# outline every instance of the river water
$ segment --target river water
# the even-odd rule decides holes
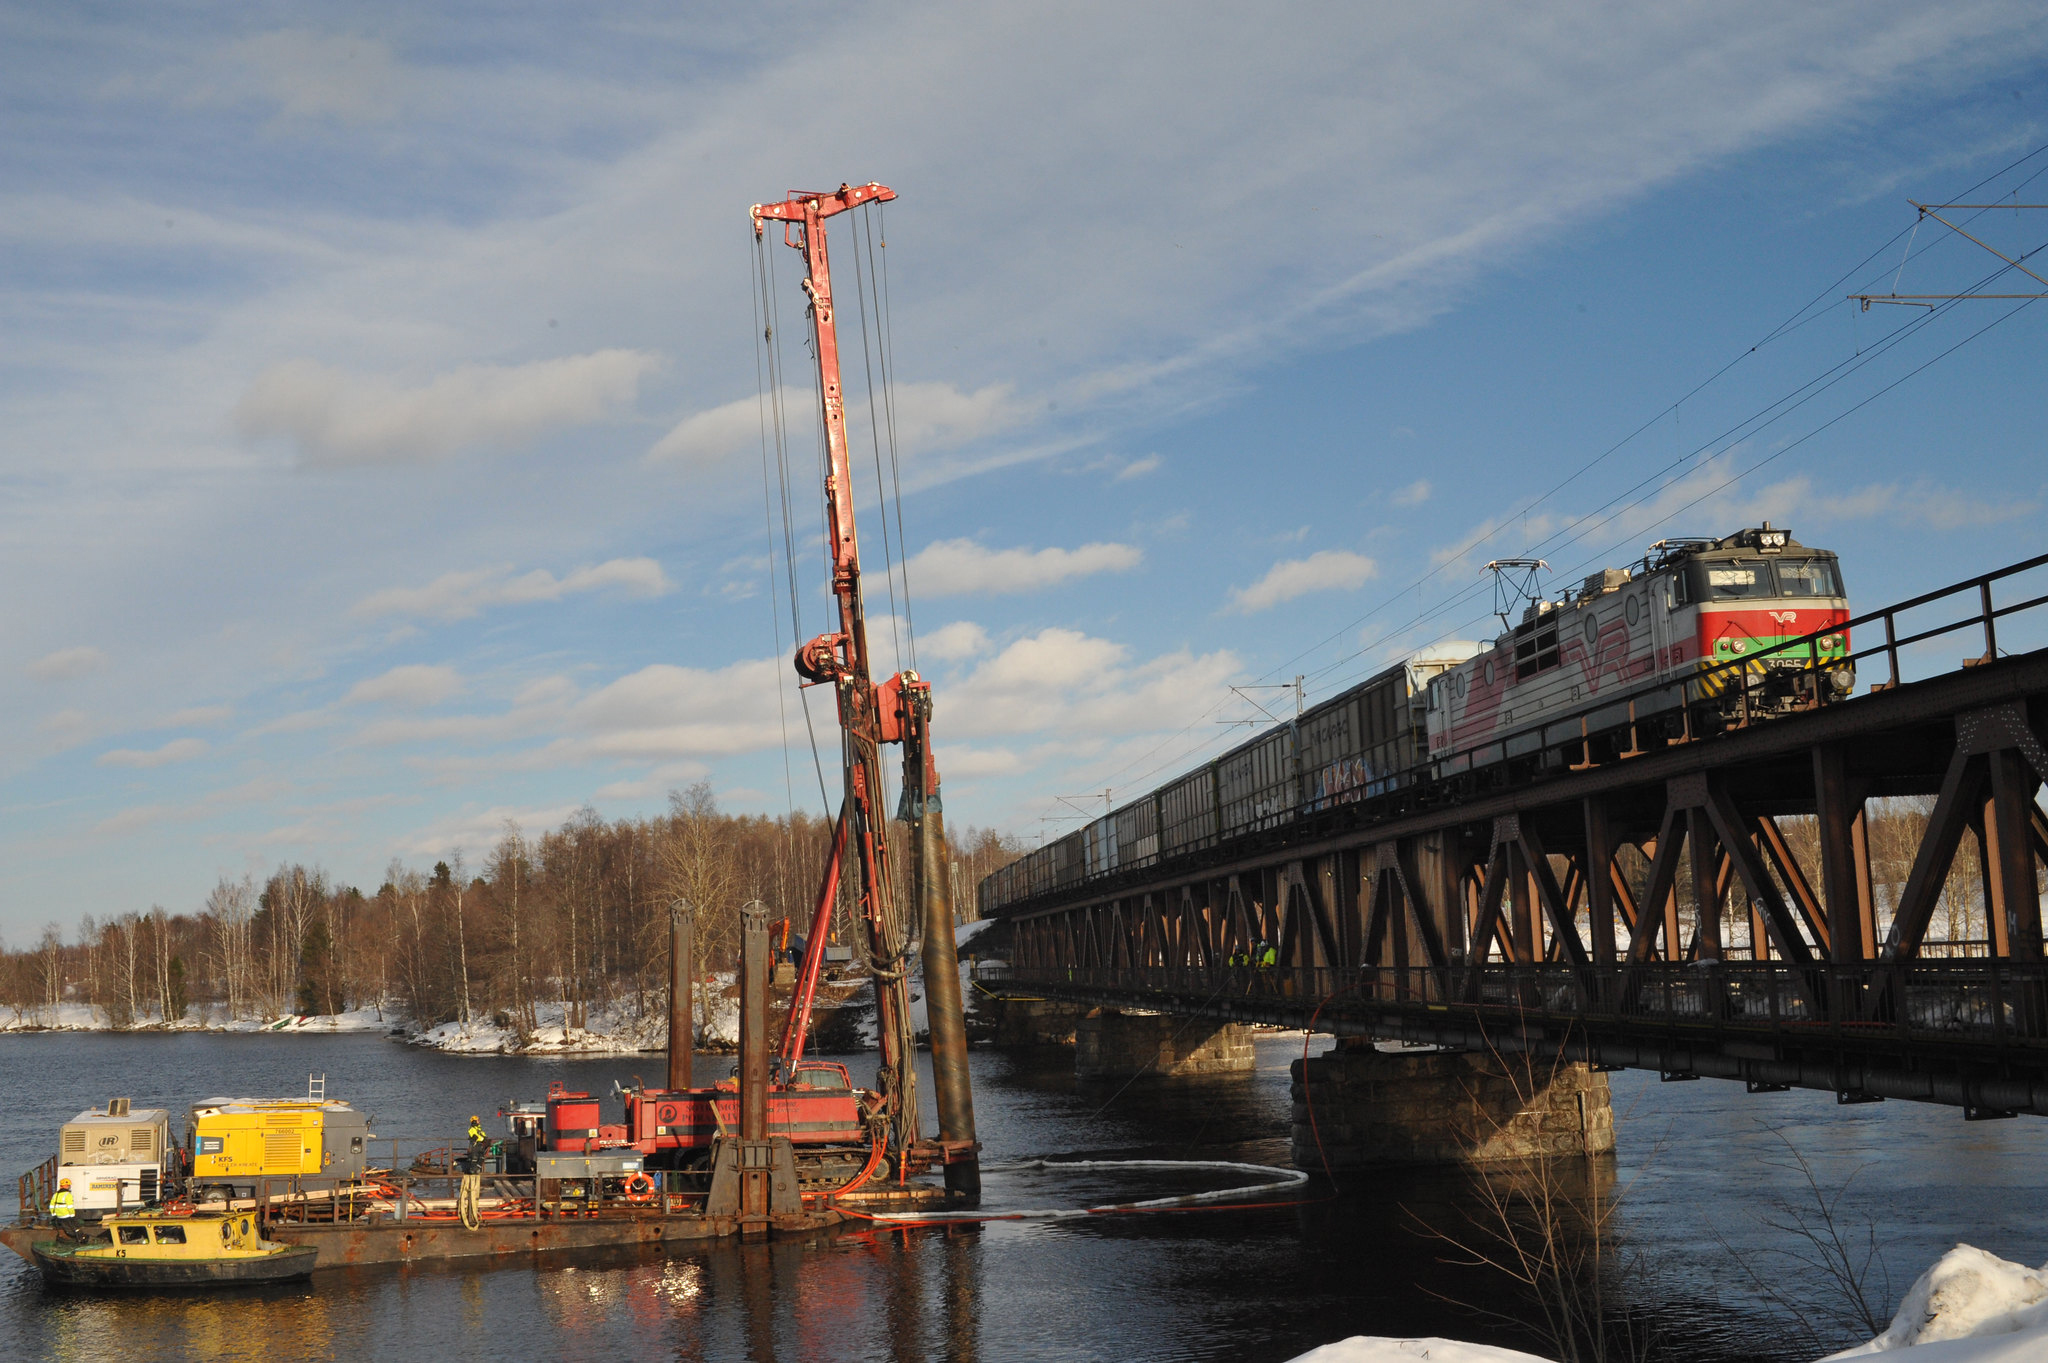
[[[1396,1171],[1335,1194],[1295,1193],[1289,1207],[899,1231],[845,1230],[806,1240],[516,1266],[335,1271],[294,1286],[193,1297],[90,1298],[47,1293],[27,1265],[0,1261],[0,1359],[415,1359],[994,1360],[1281,1360],[1349,1334],[1434,1334],[1542,1349],[1541,1341],[1486,1314],[1522,1310],[1508,1282],[1464,1265],[1425,1225],[1457,1228],[1476,1205],[1469,1183],[1454,1174]],[[1839,1108],[1828,1094],[1747,1095],[1738,1084],[1613,1075],[1620,1148],[1601,1184],[1622,1193],[1621,1235],[1645,1271],[1615,1281],[1615,1294],[1656,1318],[1668,1358],[1709,1363],[1812,1357],[1816,1350],[1758,1297],[1743,1265],[1797,1300],[1830,1300],[1788,1257],[1802,1244],[1767,1225],[1773,1201],[1811,1201],[1786,1145],[1805,1156],[1851,1237],[1875,1237],[1892,1272],[1892,1301],[1937,1254],[1960,1240],[2033,1264],[2048,1257],[2048,1121],[1964,1122],[1956,1110],[1895,1103]],[[443,1056],[378,1037],[72,1034],[0,1035],[0,1170],[20,1171],[47,1157],[61,1121],[114,1095],[179,1112],[200,1096],[302,1093],[309,1070],[407,1144],[454,1137],[472,1111],[490,1115],[506,1097],[538,1097],[552,1080],[607,1093],[613,1080],[661,1071],[660,1056],[541,1059]],[[974,1052],[977,1113],[988,1161],[1041,1157],[1166,1158],[1287,1164],[1288,1062],[1302,1051],[1299,1035],[1262,1038],[1256,1074],[1193,1081],[1077,1082],[1069,1053]],[[1203,1170],[1171,1175],[1101,1169],[991,1174],[987,1206],[1076,1206],[1245,1181]],[[1854,1342],[1844,1327],[1821,1327],[1829,1344]]]

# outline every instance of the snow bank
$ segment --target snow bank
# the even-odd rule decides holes
[[[1427,1360],[1431,1363],[1549,1363],[1535,1355],[1500,1347],[1466,1343],[1433,1337],[1401,1339],[1357,1336],[1320,1347],[1296,1358],[1290,1363],[1412,1363],[1416,1360]]]
[[[206,1028],[210,1030],[232,1032],[298,1033],[386,1032],[394,1025],[394,1019],[384,1016],[376,1008],[364,1008],[333,1015],[288,1015],[281,1018],[265,1020],[237,1020]]]
[[[383,1032],[394,1024],[373,1006],[334,1015],[288,1015],[273,1018],[235,1019],[210,1017],[208,1007],[196,1004],[187,1016],[168,1024],[156,1019],[142,1019],[127,1031],[194,1031],[240,1033],[277,1032],[330,1034],[340,1032]],[[53,1008],[46,1006],[28,1010],[0,1022],[0,1032],[46,1031],[114,1031],[103,1010],[91,1004],[65,1003]]]
[[[2033,1270],[1968,1245],[1959,1245],[1941,1257],[1913,1285],[1887,1330],[1864,1345],[1829,1357],[1837,1359],[1912,1352],[1921,1356],[1915,1363],[2035,1363],[2048,1358],[2048,1268]]]
[[[616,1054],[664,1051],[668,1043],[666,1001],[640,1015],[629,1003],[587,1010],[583,1027],[568,1026],[569,1008],[565,1001],[535,1005],[536,1029],[523,1039],[515,1028],[497,1026],[488,1020],[446,1023],[406,1036],[410,1044],[457,1054]],[[728,997],[734,979],[729,973],[715,976],[698,985],[699,1009],[698,1045],[738,1045],[738,999]]]
[[[1959,1245],[1941,1257],[1913,1284],[1888,1329],[1868,1343],[1827,1357],[1817,1363],[1879,1355],[1901,1357],[1901,1363],[2040,1363],[2048,1358],[2048,1266],[2034,1270],[1968,1245]],[[1536,1356],[1507,1349],[1436,1339],[1396,1339],[1358,1336],[1298,1355],[1291,1363],[1400,1363],[1423,1358],[1435,1363],[1546,1363]]]

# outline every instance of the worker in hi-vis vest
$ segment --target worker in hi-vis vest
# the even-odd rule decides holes
[[[467,1131],[467,1138],[469,1145],[469,1155],[473,1172],[482,1172],[485,1158],[488,1148],[488,1137],[479,1115],[472,1114]]]
[[[60,1231],[69,1230],[75,1225],[76,1208],[70,1178],[61,1179],[58,1188],[49,1203],[49,1214],[52,1221]]]

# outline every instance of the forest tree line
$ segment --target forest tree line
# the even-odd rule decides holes
[[[801,814],[777,817],[724,814],[702,783],[672,795],[664,816],[606,822],[587,806],[553,831],[529,838],[510,822],[478,865],[455,853],[424,870],[394,859],[374,892],[338,883],[319,867],[283,864],[265,880],[222,878],[196,910],[172,913],[159,906],[98,921],[88,916],[69,937],[53,922],[34,944],[0,952],[0,1002],[19,1023],[55,1022],[61,1004],[86,1004],[117,1029],[180,1020],[201,1011],[214,1021],[325,1014],[368,1008],[416,1026],[486,1018],[531,1033],[541,1004],[563,1003],[568,1026],[585,1026],[591,1013],[629,1002],[637,1013],[665,1006],[671,904],[680,898],[694,906],[697,971],[729,970],[737,952],[740,908],[758,898],[799,937],[806,932],[831,841],[831,822]],[[955,919],[971,921],[979,879],[1021,853],[1022,843],[986,829],[951,832]],[[834,919],[836,940],[849,941],[850,888],[843,880]]]

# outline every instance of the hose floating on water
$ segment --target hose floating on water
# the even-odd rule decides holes
[[[1190,1210],[1217,1210],[1298,1205],[1292,1202],[1233,1203],[1229,1201],[1298,1187],[1307,1182],[1310,1175],[1298,1170],[1229,1161],[1130,1160],[1087,1161],[1056,1161],[1036,1160],[984,1166],[984,1173],[1031,1169],[1218,1169],[1276,1175],[1271,1181],[1206,1192],[1079,1208],[1027,1209],[1006,1212],[862,1213],[839,1207],[843,1213],[893,1228],[1006,1221],[1054,1221],[1096,1216]]]

